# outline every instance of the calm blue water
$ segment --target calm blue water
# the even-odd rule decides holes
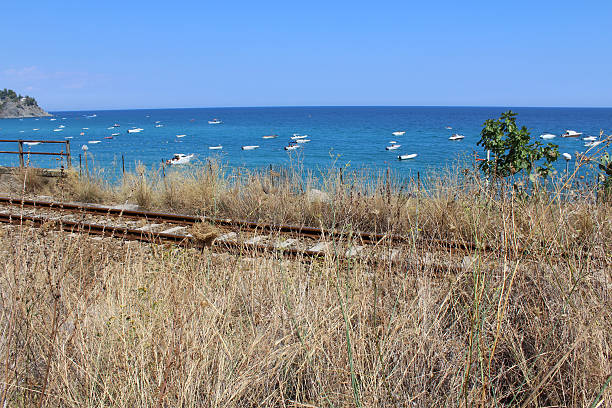
[[[286,165],[298,159],[308,169],[319,170],[333,165],[375,169],[389,167],[407,175],[416,171],[424,172],[444,166],[463,154],[483,151],[476,145],[484,121],[489,118],[497,118],[506,108],[478,107],[277,107],[273,108],[219,108],[54,112],[55,122],[49,118],[0,120],[0,139],[22,139],[63,140],[70,137],[74,166],[78,166],[78,157],[82,145],[87,144],[95,165],[108,174],[116,174],[121,171],[121,155],[125,157],[126,170],[133,169],[137,161],[149,167],[155,166],[175,153],[195,154],[202,162],[208,157],[220,157],[227,165],[260,168],[270,165]],[[518,113],[518,124],[527,126],[535,137],[548,132],[559,135],[568,128],[589,135],[598,135],[601,129],[608,135],[612,130],[612,108],[511,108]],[[559,151],[571,153],[587,150],[581,138],[557,138],[551,141],[560,146]],[[311,141],[292,153],[283,149],[293,133],[308,134]],[[32,166],[55,167],[58,162],[45,156],[30,156]],[[0,165],[18,165],[18,156],[0,154]],[[58,146],[40,144],[28,148],[32,151],[54,151]],[[398,161],[397,155],[418,153],[415,160]],[[402,147],[394,151],[384,150],[390,141],[397,141]],[[462,141],[448,141],[452,132],[466,135]],[[0,150],[17,150],[17,144],[0,143]],[[242,145],[260,145],[259,149],[248,151],[241,150]],[[142,127],[142,133],[126,134],[130,127]],[[208,125],[208,119],[219,118],[224,122],[219,125]],[[223,144],[223,151],[208,150],[209,146]],[[392,131],[406,130],[405,136],[392,136]],[[279,138],[264,140],[262,135],[279,134]],[[112,139],[103,139],[113,133],[121,133]],[[107,129],[115,123],[121,124],[119,128]],[[565,163],[560,161],[558,168],[565,168]],[[54,132],[61,125],[65,126],[62,131]],[[163,127],[155,128],[157,120]],[[100,143],[88,144],[98,139]]]

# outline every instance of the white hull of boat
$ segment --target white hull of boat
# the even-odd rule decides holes
[[[253,150],[259,148],[259,146],[257,145],[251,145],[249,146],[242,146],[242,150]]]
[[[299,139],[295,141],[298,143],[307,143],[311,141],[310,139]]]
[[[549,140],[547,139],[552,139],[556,137],[556,135],[552,134],[544,134],[540,135],[540,138],[542,139]]]
[[[181,155],[177,155],[172,159],[169,160],[165,163],[168,165],[176,165],[187,164],[194,156],[193,154],[187,155],[179,154]]]
[[[392,135],[397,136],[401,136],[405,134],[407,132],[403,131],[396,131],[392,132]]]
[[[295,150],[301,147],[298,145],[291,145],[289,146],[285,146],[284,149],[288,151],[291,150]]]
[[[398,159],[401,160],[405,160],[412,159],[418,156],[416,155],[418,154],[409,154],[405,155],[402,155],[398,156]]]
[[[563,137],[578,137],[582,135],[582,133],[581,132],[577,132],[572,130],[566,130],[566,132],[560,136]]]
[[[293,140],[295,140],[304,139],[308,137],[308,135],[301,135],[295,134],[290,138]]]
[[[137,129],[129,129],[128,128],[127,133],[139,133],[143,131],[145,129],[139,128],[135,128]]]
[[[267,136],[262,136],[263,139],[273,139],[278,137],[278,135],[265,135]]]
[[[222,146],[220,145],[216,146],[209,146],[209,149],[212,150],[221,150],[222,148]]]
[[[459,140],[464,139],[465,136],[459,134],[455,134],[450,137],[449,136],[449,140]]]
[[[386,150],[390,151],[391,150],[395,150],[402,146],[398,144],[394,145],[388,146],[387,145]]]

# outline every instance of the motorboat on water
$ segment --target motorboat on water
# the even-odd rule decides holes
[[[293,140],[295,140],[304,139],[308,137],[308,135],[306,135],[292,134],[294,135],[290,138]]]
[[[399,160],[405,160],[412,159],[418,156],[417,155],[416,153],[412,154],[400,155],[398,157]]]
[[[88,141],[88,144],[96,144],[102,142],[98,140],[91,140],[93,141]]]
[[[589,137],[585,137],[584,136],[583,141],[590,142],[598,140],[596,136],[587,136]]]
[[[405,131],[396,131],[392,132],[392,135],[397,136],[401,136],[405,134],[407,132]]]
[[[121,134],[119,133],[112,133],[111,136],[118,136]]]
[[[216,118],[212,119],[214,120],[210,120],[209,119],[208,124],[221,124],[222,122],[222,121]]]
[[[542,139],[552,139],[556,137],[556,135],[547,133],[545,134],[541,134],[540,137]]]
[[[253,150],[259,148],[259,146],[257,145],[248,145],[246,146],[242,146],[242,150]]]
[[[448,126],[444,127],[448,130],[452,130],[452,127]]]
[[[116,128],[117,127],[121,127],[119,126],[121,125],[116,123],[111,126]]]
[[[139,128],[135,128],[133,129],[129,129],[128,128],[127,133],[139,133],[143,131],[145,129]]]
[[[389,144],[392,144],[390,145],[395,144],[398,142],[396,141],[390,141]]]
[[[58,119],[55,118],[51,118],[50,121],[55,121]]]
[[[113,136],[108,136],[104,137],[104,139],[112,139],[115,137]]]
[[[177,138],[182,138],[186,136],[185,134],[179,134],[181,135],[176,135]]]
[[[450,138],[449,136],[449,140],[460,140],[465,138],[465,136],[460,134],[453,134]]]
[[[60,128],[58,129],[53,129],[54,132],[59,132],[64,130]]]
[[[310,139],[297,139],[296,142],[299,143],[307,143],[311,141]]]
[[[220,150],[222,149],[222,145],[218,145],[216,146],[209,146],[209,149],[212,150]]]
[[[573,130],[565,130],[567,131],[560,136],[563,137],[578,137],[582,135],[582,133],[581,132],[577,132]]]
[[[187,155],[181,153],[177,154],[174,154],[172,158],[165,161],[166,165],[176,165],[187,164],[194,156],[194,154]]]
[[[165,125],[160,124],[156,124],[155,127],[156,128],[160,128],[164,126]]]
[[[301,147],[300,146],[300,145],[296,143],[292,143],[287,146],[284,147],[284,149],[288,151],[291,150],[295,150]]]
[[[36,131],[41,130],[38,128],[35,128],[31,130]]]
[[[273,135],[265,135],[261,137],[264,139],[271,139],[276,138],[279,136],[275,134]]]
[[[386,149],[387,150],[395,150],[402,146],[399,144],[392,144],[394,145],[387,146]]]
[[[65,125],[59,125],[58,128],[63,128],[61,129],[65,128]]]

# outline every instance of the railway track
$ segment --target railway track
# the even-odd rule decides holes
[[[502,249],[466,242],[452,242],[441,240],[423,240],[416,242],[405,236],[364,232],[351,232],[282,224],[273,224],[171,213],[144,211],[92,204],[23,199],[0,196],[0,222],[14,224],[28,224],[35,227],[47,225],[64,231],[156,243],[171,243],[186,247],[197,247],[210,246],[218,250],[236,252],[242,251],[279,252],[286,256],[312,258],[323,257],[331,253],[345,258],[362,257],[395,261],[402,255],[416,247],[431,251],[432,247],[459,256],[471,256],[477,253],[497,253]],[[215,239],[203,240],[191,233],[191,228],[199,224],[213,225],[219,232]]]
[[[186,247],[197,247],[208,246],[225,251],[281,252],[285,256],[312,258],[323,257],[332,252],[345,258],[360,256],[364,253],[370,253],[373,247],[379,247],[381,252],[385,252],[380,244],[385,243],[386,252],[391,260],[396,259],[401,250],[402,237],[368,233],[352,233],[289,225],[280,225],[169,213],[132,210],[98,205],[40,200],[16,199],[9,197],[0,197],[0,222],[19,225],[24,224],[34,227],[46,225],[58,230],[154,243],[171,243]],[[199,224],[208,224],[213,226],[220,232],[214,240],[201,240],[193,234],[191,228]],[[389,248],[393,242],[397,247]],[[370,250],[364,251],[367,246]]]

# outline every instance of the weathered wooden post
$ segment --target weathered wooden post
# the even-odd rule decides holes
[[[24,162],[23,151],[23,142],[22,140],[18,140],[19,150],[19,155],[20,167],[24,167],[25,166]]]
[[[67,167],[70,168],[72,167],[71,162],[71,158],[70,141],[68,140],[66,140],[66,154],[67,158],[66,159]]]

